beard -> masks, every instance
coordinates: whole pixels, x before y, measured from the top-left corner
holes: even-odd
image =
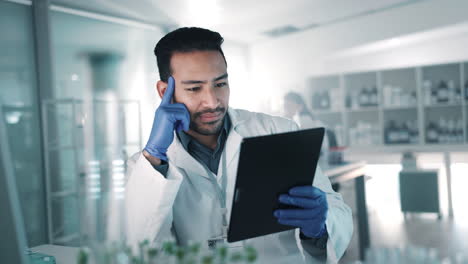
[[[191,117],[190,128],[193,131],[199,134],[207,136],[212,135],[217,135],[220,131],[222,128],[226,114],[226,108],[223,107],[219,107],[215,109],[210,109],[199,112],[194,113]],[[206,113],[222,114],[222,116],[220,119],[210,122],[201,122],[199,119],[200,116]]]

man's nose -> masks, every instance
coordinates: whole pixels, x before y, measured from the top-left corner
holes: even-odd
[[[218,106],[219,101],[216,94],[215,89],[211,88],[207,89],[206,90],[206,91],[204,95],[203,94],[203,99],[204,105],[208,108],[214,109],[215,108]]]

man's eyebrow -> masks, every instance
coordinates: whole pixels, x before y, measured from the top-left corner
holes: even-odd
[[[206,83],[206,81],[194,80],[187,80],[185,81],[181,81],[182,84],[201,84]],[[228,76],[228,74],[226,73],[222,75],[213,79],[212,81],[216,81],[227,78]]]
[[[227,78],[228,76],[228,74],[226,73],[218,77],[213,79],[213,81],[216,81]]]

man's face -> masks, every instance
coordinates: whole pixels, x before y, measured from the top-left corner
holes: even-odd
[[[172,75],[175,80],[175,86],[174,101],[178,103],[182,103],[186,106],[190,113],[191,118],[190,123],[190,130],[199,134],[206,135],[213,135],[218,134],[223,125],[223,121],[228,109],[230,92],[227,73],[227,66],[220,52],[216,51],[193,51],[195,52],[174,53],[171,58],[171,63]]]

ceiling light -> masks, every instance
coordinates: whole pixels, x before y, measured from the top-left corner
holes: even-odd
[[[401,45],[402,42],[400,38],[393,38],[389,40],[389,44],[392,46],[397,46]]]
[[[185,17],[182,22],[187,26],[193,26],[204,27],[209,28],[218,25],[220,22],[220,15],[221,9],[219,5],[218,0],[187,0],[187,13]]]

